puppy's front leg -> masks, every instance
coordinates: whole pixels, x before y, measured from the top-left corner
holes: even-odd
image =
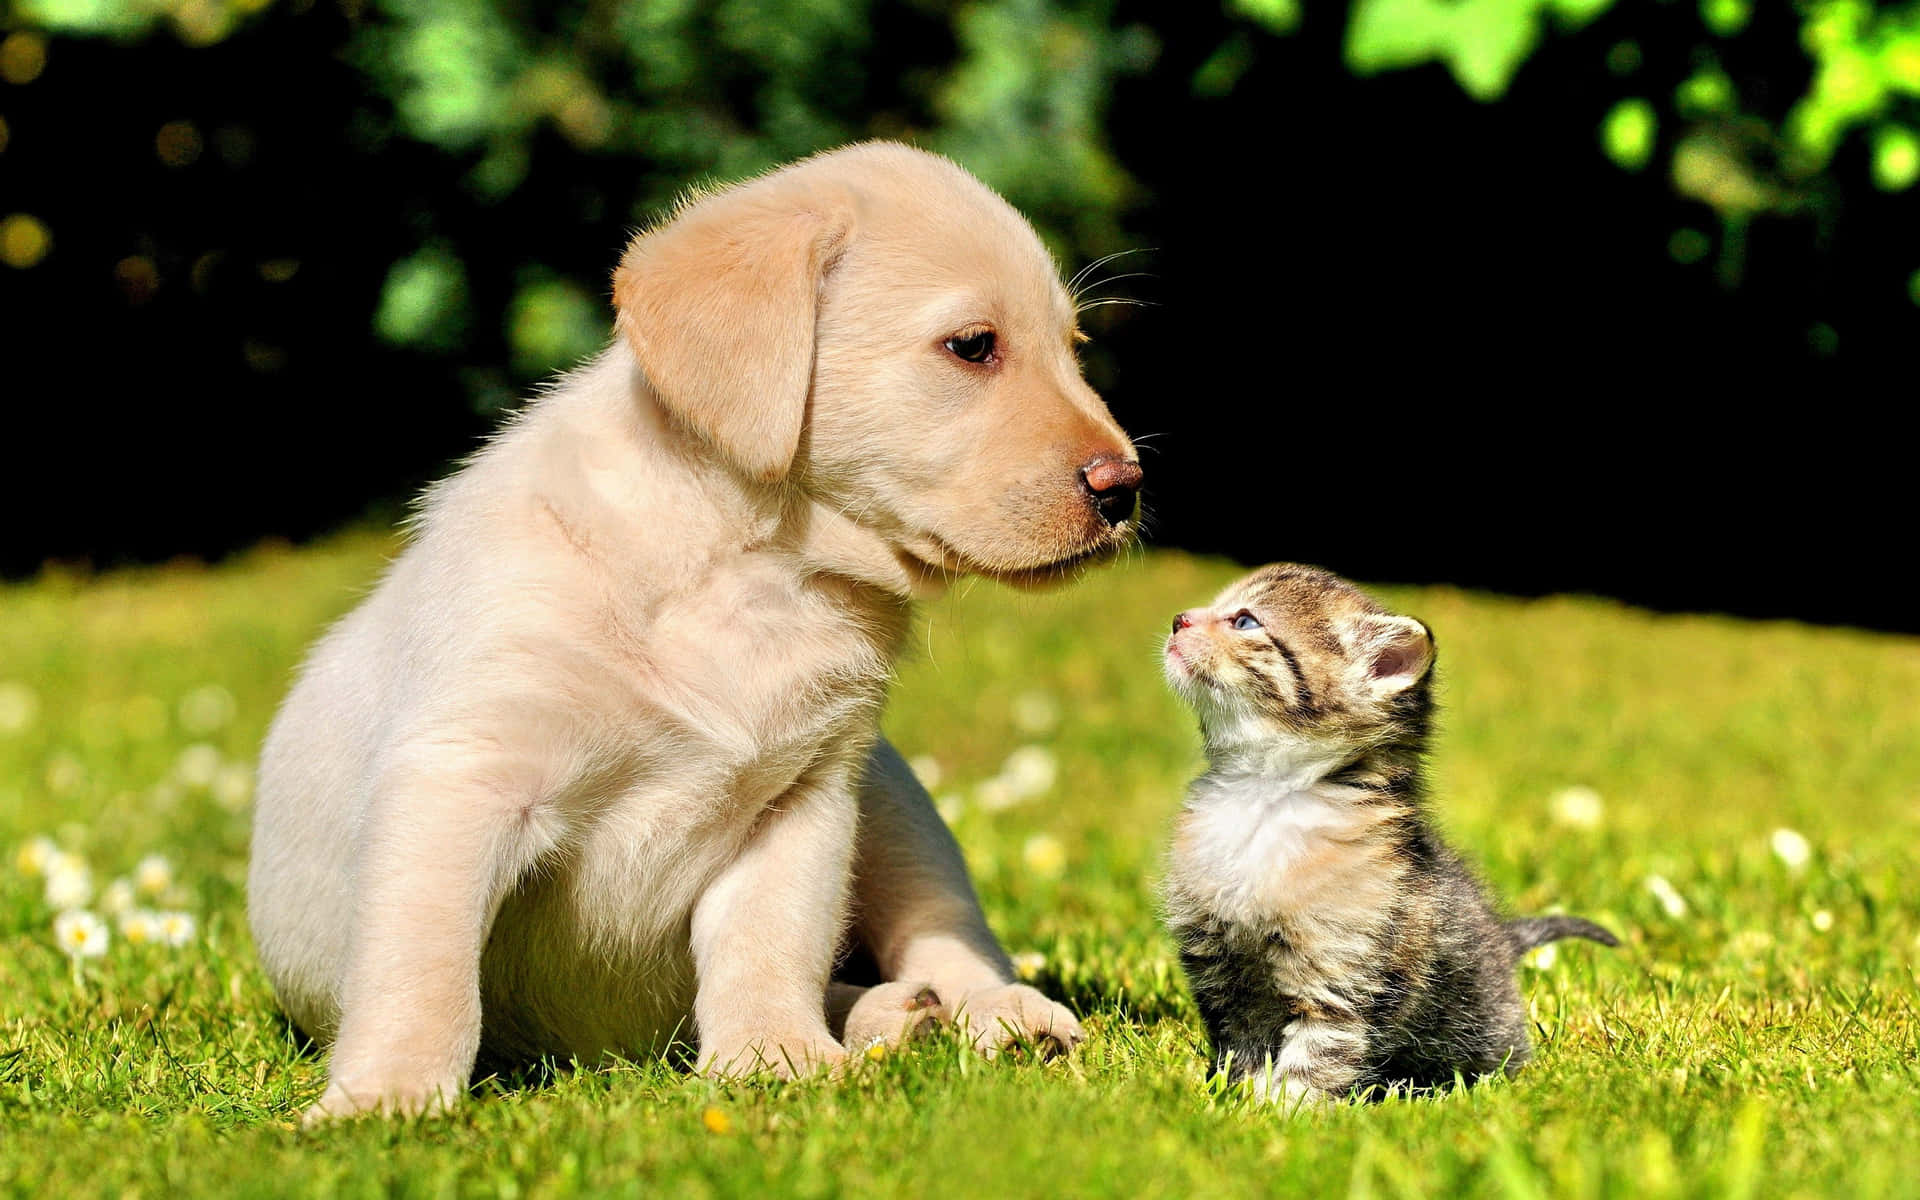
[[[858,934],[870,950],[884,979],[929,984],[953,1019],[966,1027],[976,1048],[990,1056],[1015,1041],[1047,1043],[1069,1051],[1086,1036],[1072,1013],[1034,988],[1015,982],[1011,962],[987,925],[957,845],[923,789],[895,749],[883,739],[871,751],[860,790],[860,829],[854,887]]]
[[[471,748],[450,747],[387,773],[366,823],[359,852],[354,927],[342,991],[339,1025],[330,1060],[328,1090],[306,1115],[308,1124],[363,1112],[416,1113],[449,1107],[464,1093],[482,1035],[478,964],[489,928],[503,898],[519,875],[549,846],[525,819],[528,797],[510,785],[511,772],[484,769],[492,764],[446,762],[471,755]]]
[[[831,968],[842,931],[858,814],[850,765],[835,764],[810,773],[764,811],[737,858],[717,876],[695,906],[691,931],[697,978],[695,1017],[700,1046],[699,1069],[710,1074],[733,1075],[765,1070],[787,1077],[840,1063],[846,1053],[828,1029],[824,1003]]]

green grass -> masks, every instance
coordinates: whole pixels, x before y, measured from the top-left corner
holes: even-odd
[[[1225,1196],[1282,1194],[1425,1195],[1460,1189],[1517,1196],[1916,1194],[1917,1028],[1920,640],[1642,612],[1584,598],[1525,602],[1439,589],[1385,592],[1438,631],[1445,717],[1434,766],[1446,824],[1518,910],[1560,906],[1604,920],[1626,936],[1620,951],[1573,943],[1523,982],[1539,1028],[1537,1063],[1518,1078],[1447,1096],[1277,1118],[1208,1082],[1197,1021],[1153,912],[1161,851],[1198,748],[1191,722],[1160,685],[1154,649],[1168,614],[1208,597],[1233,568],[1165,553],[1133,559],[1061,595],[1021,596],[980,584],[931,606],[889,711],[888,729],[908,754],[930,754],[994,923],[1012,950],[1044,954],[1038,980],[1086,1016],[1091,1041],[1070,1061],[983,1063],[946,1040],[866,1066],[845,1081],[721,1086],[646,1063],[614,1070],[540,1071],[487,1087],[451,1118],[295,1131],[296,1114],[321,1091],[323,1064],[289,1037],[253,959],[243,920],[246,812],[179,778],[182,752],[196,742],[247,765],[303,646],[366,587],[393,544],[364,534],[299,551],[266,548],[219,570],[179,567],[0,588],[0,1173],[0,1190],[21,1194],[784,1194]],[[181,950],[115,943],[76,974],[54,942],[40,883],[12,869],[14,847],[43,832],[88,860],[101,884],[153,851],[171,858],[200,933]],[[1052,750],[1059,779],[1045,796],[989,813],[975,797],[1011,751],[1034,742]],[[1595,829],[1557,822],[1552,797],[1570,785],[1597,789],[1605,814]],[[1813,855],[1796,873],[1769,846],[1781,826],[1804,833]],[[230,721],[202,694],[203,713],[181,712],[181,699],[211,683],[233,697]],[[1657,874],[1686,902],[1676,917],[1646,885]]]

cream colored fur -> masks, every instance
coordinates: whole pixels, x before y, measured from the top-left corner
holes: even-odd
[[[1081,484],[1089,462],[1134,459],[1132,447],[1077,372],[1072,306],[1034,233],[1012,209],[951,162],[875,142],[824,155],[690,203],[630,246],[615,281],[618,337],[601,356],[564,379],[426,498],[411,543],[368,599],[320,640],[271,728],[262,759],[248,907],[262,962],[291,1018],[331,1048],[328,1088],[310,1117],[437,1108],[461,1097],[479,1048],[579,1057],[657,1050],[676,1032],[697,1037],[703,1070],[799,1072],[840,1062],[848,1043],[895,1040],[930,1016],[964,1021],[983,1051],[1016,1037],[1078,1041],[1073,1015],[1013,977],[980,911],[955,844],[876,723],[911,605],[965,571],[1036,582],[1113,551],[1132,526],[1102,520]],[[863,942],[889,983],[865,993],[827,989],[836,953],[848,936]],[[980,326],[994,330],[1000,354],[990,365],[962,362],[945,343]]]

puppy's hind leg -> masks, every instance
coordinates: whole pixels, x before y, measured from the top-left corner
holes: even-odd
[[[505,895],[524,871],[554,844],[551,833],[526,820],[531,789],[514,785],[520,772],[470,747],[443,743],[407,755],[386,772],[361,832],[353,929],[341,995],[340,1022],[329,1064],[329,1087],[305,1117],[309,1124],[371,1111],[409,1114],[448,1108],[464,1093],[481,1038],[479,966],[488,931]]]

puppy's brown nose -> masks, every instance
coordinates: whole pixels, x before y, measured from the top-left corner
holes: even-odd
[[[1136,497],[1144,474],[1137,462],[1121,459],[1097,457],[1082,467],[1082,482],[1101,516],[1109,525],[1116,525],[1132,516],[1136,506]]]

